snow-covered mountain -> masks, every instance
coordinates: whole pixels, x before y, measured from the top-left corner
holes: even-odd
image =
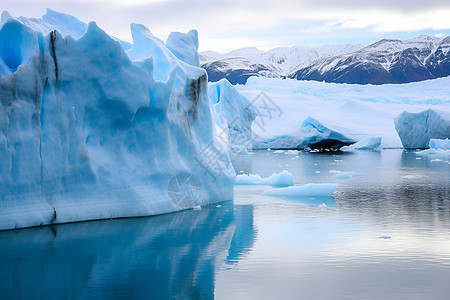
[[[360,44],[337,45],[312,48],[299,46],[288,48],[277,48],[266,52],[253,48],[238,49],[223,55],[209,51],[201,53],[201,66],[207,70],[211,82],[225,77],[233,83],[245,83],[248,77],[253,76],[278,77],[279,78],[288,77],[300,80],[312,80],[341,83],[376,84],[413,82],[446,76],[450,75],[450,36],[444,39],[424,35],[404,41],[384,39],[365,47]]]
[[[232,84],[241,83],[245,83],[248,77],[253,76],[275,77],[273,78],[285,77],[293,73],[297,70],[308,66],[318,60],[348,53],[356,51],[364,47],[362,44],[348,44],[346,45],[325,45],[318,48],[313,48],[304,46],[284,47],[276,48],[268,51],[264,51],[251,47],[234,50],[225,54],[221,54],[211,51],[207,51],[200,53],[200,60],[201,66],[207,70],[209,76],[209,80],[214,82],[226,77]]]

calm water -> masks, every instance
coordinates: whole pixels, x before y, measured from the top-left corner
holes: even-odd
[[[447,157],[439,161],[400,150],[387,150],[380,152],[362,152],[351,154],[300,153],[293,155],[263,152],[235,158],[237,172],[256,173],[265,176],[285,169],[294,174],[297,184],[312,183],[340,183],[333,197],[282,199],[263,196],[262,192],[271,188],[262,186],[236,186],[234,201],[168,215],[144,218],[89,222],[0,232],[0,299],[285,299],[448,299],[450,292],[450,167]],[[362,175],[340,180],[331,170],[356,172]]]

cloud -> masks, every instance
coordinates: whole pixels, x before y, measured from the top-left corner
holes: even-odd
[[[9,10],[12,14],[38,17],[44,13],[46,7],[75,15],[85,22],[94,20],[109,33],[126,40],[131,40],[128,25],[132,22],[142,23],[151,29],[154,34],[165,39],[172,30],[185,32],[193,28],[199,29],[201,49],[228,50],[232,47],[249,46],[260,46],[265,47],[286,46],[305,42],[309,44],[324,41],[326,37],[342,42],[359,40],[366,41],[370,38],[374,39],[384,34],[421,31],[428,30],[430,34],[442,33],[447,34],[450,29],[450,1],[384,0],[373,1],[347,0],[336,1],[332,0],[310,1],[288,0],[248,0],[244,1],[232,0],[213,1],[209,0],[17,0],[1,5],[3,9]]]

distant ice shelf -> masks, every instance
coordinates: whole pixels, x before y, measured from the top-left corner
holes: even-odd
[[[309,116],[328,129],[338,133],[353,141],[348,143],[361,142],[368,138],[381,138],[381,148],[402,148],[403,146],[395,127],[394,122],[395,118],[405,111],[413,113],[419,113],[430,109],[438,113],[442,121],[438,124],[421,125],[423,129],[437,130],[438,127],[447,128],[444,121],[449,119],[444,116],[450,115],[450,77],[436,79],[413,83],[403,84],[368,85],[327,83],[322,82],[256,77],[250,77],[245,85],[236,85],[237,89],[251,101],[257,98],[263,92],[269,100],[267,108],[261,112],[268,116],[262,122],[258,122],[257,116],[252,128],[256,137],[254,147],[295,147],[302,143],[299,131],[303,123]],[[410,134],[420,136],[423,132],[417,131]],[[428,147],[428,140],[424,140],[423,147]],[[444,138],[449,137],[444,135],[436,138]]]

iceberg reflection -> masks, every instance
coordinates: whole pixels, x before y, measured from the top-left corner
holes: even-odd
[[[190,210],[177,213],[152,217],[78,223],[10,231],[0,232],[0,288],[2,295],[7,295],[12,299],[56,299],[119,298],[136,299],[146,298],[157,299],[214,299],[215,270],[227,259],[238,259],[243,251],[252,247],[257,234],[253,227],[253,219],[243,221],[249,213],[253,215],[253,206],[236,207],[240,219],[235,221],[233,202],[225,202],[218,206],[212,205],[204,208],[200,211]],[[236,224],[243,224],[243,229],[236,228]],[[234,246],[230,247],[232,239]]]

